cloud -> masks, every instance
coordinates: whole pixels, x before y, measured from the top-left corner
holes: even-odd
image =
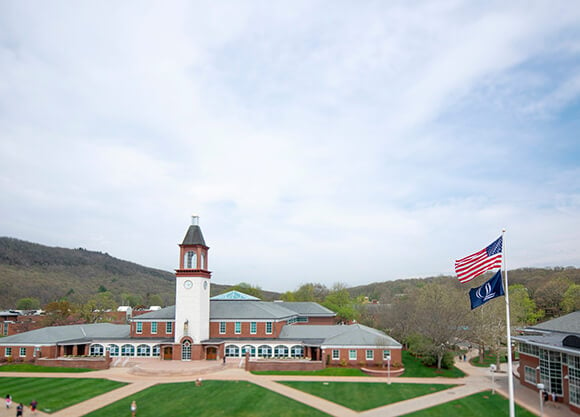
[[[479,5],[459,1],[380,4],[295,2],[291,5],[171,2],[161,5],[154,2],[106,2],[71,6],[68,2],[52,2],[50,7],[15,3],[0,5],[0,192],[5,196],[0,219],[2,234],[53,245],[102,250],[119,257],[168,270],[175,268],[177,246],[193,212],[200,215],[217,282],[234,283],[244,280],[268,289],[286,290],[308,281],[359,283],[452,272],[453,259],[488,244],[504,226],[509,234],[512,267],[579,263],[578,242],[572,231],[578,227],[577,121],[580,10],[570,3],[514,5],[496,2]]]

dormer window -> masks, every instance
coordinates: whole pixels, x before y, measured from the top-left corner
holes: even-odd
[[[197,266],[197,256],[196,252],[192,251],[188,251],[187,253],[186,251],[184,262],[186,270],[187,269],[198,269]]]

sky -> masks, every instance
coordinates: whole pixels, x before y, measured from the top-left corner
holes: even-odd
[[[506,268],[580,266],[580,3],[569,1],[299,1],[143,1],[88,1],[0,2],[0,235],[53,246],[94,250],[150,267],[171,271],[178,267],[179,249],[193,213],[197,215],[208,247],[212,281],[223,285],[244,282],[272,291],[296,290],[303,283],[359,285],[396,279],[454,274],[454,260],[486,247],[504,230]]]

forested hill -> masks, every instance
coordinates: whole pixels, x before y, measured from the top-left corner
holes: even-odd
[[[72,302],[81,303],[98,293],[110,292],[118,304],[153,304],[172,305],[174,301],[175,282],[173,273],[166,271],[150,268],[115,258],[106,253],[91,251],[82,248],[74,249],[51,247],[7,237],[0,237],[0,309],[15,308],[17,300],[29,297],[38,299],[41,305],[64,298]],[[224,290],[227,286],[213,284],[211,293],[218,293]]]
[[[538,308],[545,310],[548,315],[558,315],[562,309],[561,305],[565,297],[572,298],[566,302],[574,304],[573,309],[580,308],[580,269],[573,267],[555,267],[551,268],[523,268],[508,271],[509,285],[523,285],[530,297],[536,304]],[[476,279],[467,284],[461,284],[455,276],[441,276],[426,278],[401,279],[392,281],[378,282],[360,286],[349,288],[349,293],[353,296],[365,296],[372,300],[376,300],[383,304],[390,304],[396,298],[409,293],[414,288],[421,287],[428,283],[435,283],[447,287],[454,287],[458,289],[464,289],[481,285],[486,279],[491,278],[492,273],[487,273],[487,275]]]

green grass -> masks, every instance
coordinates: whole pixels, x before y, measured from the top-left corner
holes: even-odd
[[[22,403],[28,405],[32,400],[36,400],[40,411],[51,413],[94,397],[125,385],[124,383],[102,379],[80,378],[39,378],[17,377],[0,377],[0,390],[3,398],[7,393],[12,396],[14,404]]]
[[[485,352],[483,360],[484,361],[480,362],[479,356],[477,356],[471,359],[470,362],[472,365],[480,367],[488,367],[492,364],[496,364],[497,363],[497,359],[496,355]],[[507,362],[507,358],[505,355],[501,355],[500,358],[500,363],[505,363]]]
[[[509,416],[509,400],[498,394],[492,395],[490,390],[466,397],[451,401],[447,403],[405,415],[407,417],[505,417]],[[516,404],[516,415],[519,417],[536,417],[536,415],[524,409]]]
[[[192,382],[164,384],[154,386],[96,411],[86,415],[88,417],[105,417],[129,415],[129,408],[132,400],[136,401],[138,408],[137,417],[189,417],[193,415],[197,417],[272,417],[329,417],[325,413],[253,384],[243,381],[224,381],[206,380],[199,388]]]
[[[8,364],[0,366],[0,372],[57,372],[69,372],[73,373],[90,372],[94,369],[78,368],[54,367],[48,367],[31,364],[23,363],[17,364]]]
[[[251,373],[258,375],[296,375],[319,376],[369,376],[357,368],[348,368],[331,367],[320,370],[314,371],[254,371]]]
[[[451,369],[441,369],[439,370],[434,367],[428,367],[422,364],[420,359],[413,356],[407,351],[402,351],[402,358],[405,370],[402,376],[405,377],[418,377],[422,378],[437,377],[460,378],[465,376],[465,373],[455,367]]]
[[[443,384],[425,384],[395,383],[391,384],[381,383],[324,382],[286,381],[278,381],[280,383],[325,399],[349,408],[356,411],[363,411],[408,399],[414,398],[451,388],[457,385]]]

